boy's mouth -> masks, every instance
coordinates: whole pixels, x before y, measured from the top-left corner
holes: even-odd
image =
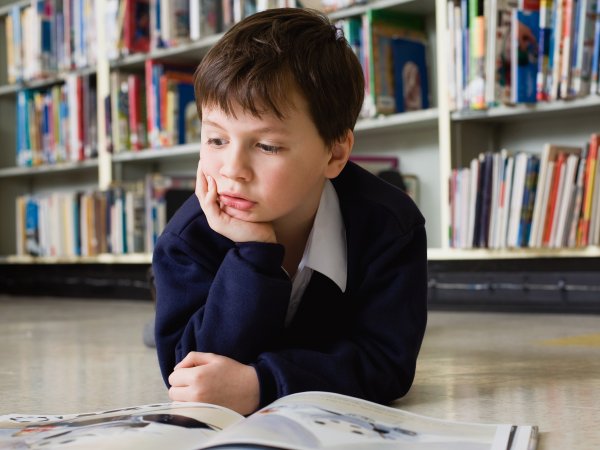
[[[249,210],[257,203],[242,197],[232,194],[224,193],[219,194],[219,199],[222,205],[232,208],[245,211]]]

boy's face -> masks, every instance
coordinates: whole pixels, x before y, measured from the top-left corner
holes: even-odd
[[[202,121],[201,168],[205,175],[213,178],[216,183],[220,207],[227,214],[242,221],[272,223],[277,232],[312,219],[317,209],[325,179],[336,177],[344,166],[332,155],[339,153],[328,148],[320,136],[309,114],[306,102],[297,92],[292,92],[291,97],[293,107],[288,109],[284,118],[280,119],[268,111],[257,117],[245,111],[238,105],[234,107],[235,117],[217,108],[202,107]]]

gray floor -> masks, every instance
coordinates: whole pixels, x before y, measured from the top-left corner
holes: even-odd
[[[538,449],[600,449],[600,316],[478,313],[452,313],[432,312],[413,387],[408,395],[396,402],[397,406],[410,411],[441,418],[480,422],[531,423],[539,425],[541,433]],[[0,414],[15,412],[42,413],[67,413],[99,410],[168,400],[159,372],[154,351],[142,345],[143,325],[152,318],[153,308],[150,302],[14,298],[0,296]]]

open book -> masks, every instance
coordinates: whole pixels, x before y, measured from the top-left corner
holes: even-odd
[[[213,405],[200,403],[169,403],[138,406],[95,413],[75,414],[61,416],[27,415],[12,414],[0,417],[0,449],[54,448],[79,449],[206,449],[211,448],[350,449],[382,450],[387,449],[533,450],[537,446],[537,426],[480,424],[446,421],[415,414],[342,395],[320,392],[306,392],[283,397],[246,418],[228,409]]]

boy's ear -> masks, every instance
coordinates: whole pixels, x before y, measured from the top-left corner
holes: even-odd
[[[331,149],[329,162],[326,171],[326,177],[330,179],[336,178],[345,166],[349,158],[354,142],[354,136],[352,130],[348,130],[345,136],[335,143],[333,145]]]

